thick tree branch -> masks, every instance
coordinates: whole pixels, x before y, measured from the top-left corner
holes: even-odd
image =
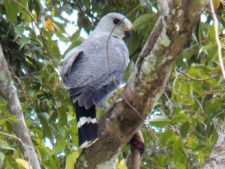
[[[30,137],[28,129],[25,122],[21,105],[17,95],[17,92],[12,80],[10,72],[8,68],[8,65],[5,59],[2,48],[1,43],[0,46],[0,96],[2,96],[8,103],[9,112],[18,119],[18,122],[13,123],[14,133],[15,131],[16,136],[20,139],[23,144],[24,154],[25,157],[29,162],[33,168],[34,169],[41,169],[38,159],[38,157],[36,153]]]
[[[141,130],[138,130],[134,135],[130,141],[131,149],[131,154],[130,167],[128,168],[133,169],[140,169],[141,161],[142,157],[145,147],[144,140]]]
[[[123,145],[129,142],[130,139],[139,128],[150,111],[153,109],[154,105],[161,95],[169,78],[174,60],[178,56],[190,39],[194,27],[198,20],[202,10],[208,2],[205,0],[168,0],[164,10],[164,5],[160,6],[160,11],[164,11],[162,15],[158,20],[137,61],[136,66],[122,94],[123,97],[118,98],[113,104],[111,108],[106,112],[104,117],[101,121],[100,128],[100,137],[98,141],[90,147],[83,150],[75,165],[75,169],[109,169],[113,168],[114,163]],[[163,4],[166,0],[161,0],[159,4]]]

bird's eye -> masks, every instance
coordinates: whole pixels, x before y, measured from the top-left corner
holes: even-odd
[[[117,18],[116,17],[113,21],[114,24],[116,24],[120,23],[121,20]]]

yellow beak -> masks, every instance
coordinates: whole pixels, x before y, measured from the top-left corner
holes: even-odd
[[[133,28],[131,24],[127,24],[126,26],[125,24],[124,31],[131,31],[132,27]]]

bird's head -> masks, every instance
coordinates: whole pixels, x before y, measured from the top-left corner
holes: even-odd
[[[129,36],[132,28],[132,24],[130,20],[123,15],[119,13],[109,13],[106,15],[101,19],[96,27],[99,31],[106,32],[112,32],[112,36],[113,35],[119,38],[124,38],[125,36]]]

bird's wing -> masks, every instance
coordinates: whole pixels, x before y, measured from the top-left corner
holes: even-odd
[[[77,95],[79,92],[78,101],[78,102],[80,106],[85,106],[86,109],[90,108],[94,103],[95,105],[99,103],[114,91],[118,86],[123,76],[123,72],[121,71],[115,71],[110,74],[106,74],[102,76],[98,79],[92,83],[82,88],[73,88],[69,89],[70,95]]]
[[[64,82],[65,86],[69,89],[70,95],[73,96],[77,95],[79,102],[80,106],[84,105],[87,109],[90,105],[96,104],[106,97],[110,93],[117,88],[113,80],[117,81],[117,86],[121,82],[124,72],[127,66],[129,60],[127,48],[125,44],[122,40],[112,37],[107,47],[106,45],[108,36],[100,36],[92,39],[88,38],[82,46],[83,50],[82,54],[78,58],[75,63],[69,63],[70,69],[67,68],[67,77]],[[70,62],[70,59],[65,59],[66,61]],[[68,67],[66,63],[64,67]],[[108,50],[105,48],[108,47]]]
[[[77,59],[83,52],[84,51],[80,48],[76,48],[78,47],[74,48],[68,53],[67,54],[64,59],[63,62],[64,64],[62,69],[60,73],[60,74],[63,80],[64,78],[65,80],[66,75],[70,72],[72,66]]]

